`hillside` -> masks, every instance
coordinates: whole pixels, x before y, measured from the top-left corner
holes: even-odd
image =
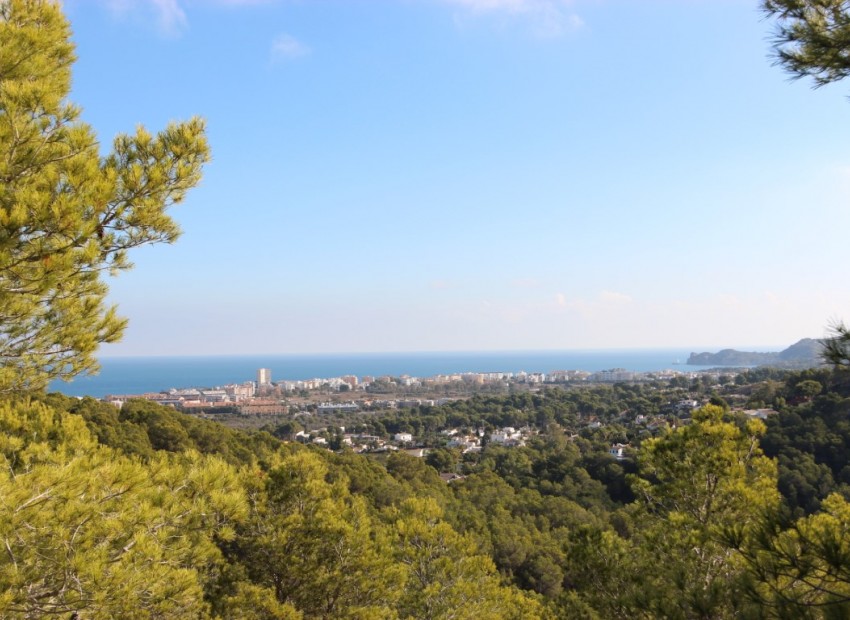
[[[816,367],[823,364],[821,357],[821,342],[815,339],[805,338],[779,352],[745,352],[732,349],[725,349],[715,353],[691,353],[687,361],[687,365],[714,366],[753,366],[766,365],[787,368],[803,368]]]

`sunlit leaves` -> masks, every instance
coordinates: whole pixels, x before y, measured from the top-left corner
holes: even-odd
[[[57,3],[46,0],[10,0],[0,3],[0,361],[0,392],[39,389],[54,377],[67,378],[97,367],[94,354],[100,344],[119,340],[126,322],[104,303],[107,290],[101,272],[115,273],[130,267],[127,251],[140,245],[175,240],[180,231],[166,212],[172,204],[182,201],[187,190],[196,185],[209,154],[201,119],[171,125],[156,136],[139,127],[134,135],[116,137],[113,153],[102,159],[93,129],[79,120],[80,110],[65,100],[70,90],[70,67],[74,60],[69,27]]]
[[[161,453],[145,464],[98,445],[89,435],[81,418],[26,401],[15,404],[5,403],[0,408],[0,425],[3,429],[0,483],[0,549],[0,614],[4,617],[42,617],[48,615],[77,613],[84,617],[197,617],[206,614],[203,588],[205,571],[223,562],[216,541],[233,538],[233,524],[247,517],[247,504],[235,470],[220,460],[190,452],[175,456]]]

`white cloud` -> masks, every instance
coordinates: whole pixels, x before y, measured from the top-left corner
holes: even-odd
[[[289,34],[283,33],[275,38],[272,44],[271,51],[273,60],[282,60],[291,59],[304,56],[310,53],[311,49]]]
[[[161,31],[167,34],[176,34],[186,27],[188,22],[185,12],[177,0],[104,0],[104,4],[112,13],[121,17],[137,13],[149,14],[153,15]]]
[[[238,7],[260,5],[274,3],[278,0],[100,0],[111,12],[120,16],[125,16],[131,14],[141,14],[153,17],[161,31],[170,35],[178,34],[188,26],[188,20],[184,7],[188,4],[197,4],[211,3],[228,7]]]
[[[456,18],[489,16],[505,24],[516,21],[524,24],[536,35],[546,38],[556,37],[584,28],[584,22],[570,7],[573,0],[438,0],[443,4],[455,7],[458,11]],[[237,8],[273,4],[280,0],[99,0],[116,14],[143,13],[152,14],[161,30],[168,34],[176,34],[186,28],[188,21],[185,9],[186,5],[197,5],[212,4],[224,7]],[[276,58],[291,58],[307,54],[310,50],[287,35],[282,35],[282,39],[276,40],[273,48]]]
[[[167,32],[174,32],[178,31],[187,25],[187,21],[185,13],[176,0],[153,0],[153,3],[156,8],[158,15],[158,20],[160,27]]]
[[[544,37],[556,37],[581,29],[585,25],[582,19],[570,9],[571,2],[567,0],[442,0],[444,2],[457,7],[468,14],[484,16],[507,17],[524,20],[536,35]]]

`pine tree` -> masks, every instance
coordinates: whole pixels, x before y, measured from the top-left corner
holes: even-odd
[[[159,453],[144,463],[97,444],[81,418],[35,402],[0,400],[0,549],[0,618],[78,617],[83,618],[197,618],[209,616],[203,590],[208,574],[224,562],[216,543],[233,538],[233,525],[247,517],[247,501],[235,469],[219,459],[189,452],[178,455]]]
[[[638,458],[640,475],[630,478],[639,499],[634,517],[639,526],[633,542],[637,543],[634,566],[640,586],[636,600],[656,617],[681,618],[725,618],[740,615],[743,564],[725,540],[728,528],[734,527],[740,540],[747,540],[751,536],[763,514],[777,509],[780,499],[776,487],[776,464],[762,454],[757,441],[766,429],[759,420],[748,421],[744,428],[723,420],[723,408],[709,405],[694,412],[690,424],[642,444]]]
[[[811,77],[818,87],[850,76],[850,13],[846,0],[763,0],[762,8],[767,15],[777,20],[774,42],[775,59],[795,78]]]
[[[101,276],[105,273],[115,274],[130,267],[127,251],[143,244],[174,241],[180,231],[166,211],[200,180],[201,168],[209,157],[203,121],[196,118],[182,124],[173,124],[155,136],[139,126],[134,135],[117,135],[112,153],[102,158],[94,131],[80,119],[80,109],[66,100],[70,90],[71,66],[75,59],[69,25],[56,2],[48,0],[0,0],[0,393],[42,388],[51,378],[66,378],[98,368],[94,355],[100,343],[119,340],[126,323],[105,302],[107,287]]]

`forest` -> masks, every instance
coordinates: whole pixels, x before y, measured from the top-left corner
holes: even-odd
[[[536,399],[530,395],[495,397],[454,405],[466,419],[512,410],[547,419],[546,429],[525,447],[486,446],[475,460],[447,462],[464,475],[448,483],[438,476],[445,464],[396,452],[382,458],[285,442],[266,432],[237,431],[145,401],[131,401],[119,409],[104,402],[43,393],[5,399],[0,414],[3,459],[0,576],[0,615],[21,618],[68,614],[82,617],[359,618],[846,617],[850,610],[849,480],[850,384],[846,370],[789,372],[774,388],[777,412],[762,423],[715,404],[696,409],[688,422],[636,440],[634,457],[619,461],[606,452],[607,439],[568,432],[560,422],[584,415],[567,401],[589,399],[560,390]],[[615,408],[626,385],[594,393],[596,408]]]

